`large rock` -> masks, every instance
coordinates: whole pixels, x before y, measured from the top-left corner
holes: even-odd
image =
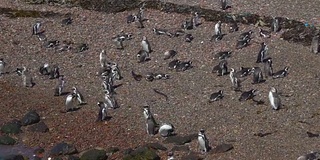
[[[64,155],[69,155],[77,153],[77,149],[72,145],[62,142],[63,143],[60,143],[56,145],[52,148],[50,152],[50,156],[51,156],[55,157],[53,156]]]
[[[125,156],[123,160],[160,160],[160,158],[155,151],[155,150],[150,148],[146,146],[141,146],[143,147],[140,147],[131,152],[127,155]]]
[[[10,122],[6,124],[1,127],[1,132],[8,134],[17,134],[21,132],[21,125],[20,121],[14,121]]]
[[[1,160],[25,160],[25,157],[22,155],[19,154],[15,155],[9,155],[4,157],[0,157]]]
[[[180,136],[172,136],[167,138],[162,142],[165,143],[173,143],[177,145],[185,145],[183,144],[188,143],[197,138],[197,134],[190,134],[192,135]]]
[[[233,145],[232,144],[228,144],[222,143],[224,144],[221,144],[217,146],[213,149],[212,150],[211,152],[214,153],[221,153],[226,152],[233,149]]]
[[[80,160],[105,160],[109,157],[106,155],[106,151],[101,149],[89,149],[91,150],[84,151],[84,152],[81,157]]]
[[[14,139],[8,136],[0,136],[0,144],[5,145],[14,145],[16,142]]]
[[[165,151],[168,149],[159,143],[149,143],[145,145],[144,146],[152,149]]]
[[[21,123],[24,127],[25,126],[37,123],[40,121],[40,117],[38,113],[34,110],[33,110],[29,112],[21,119]]]
[[[39,121],[41,122],[32,125],[28,127],[28,130],[32,132],[40,132],[44,133],[49,131],[49,129],[47,125],[42,121]]]

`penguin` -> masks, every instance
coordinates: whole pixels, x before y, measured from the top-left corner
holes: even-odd
[[[251,69],[252,71],[252,68],[246,67],[240,67],[240,70],[237,72],[235,74],[236,77],[240,77],[241,78],[247,76],[252,73]]]
[[[191,35],[193,34],[186,34],[185,38],[185,42],[189,42],[189,43],[195,38]]]
[[[281,101],[278,93],[276,88],[272,87],[271,86],[271,90],[269,92],[269,96],[268,94],[269,100],[271,105],[274,110],[278,110],[281,106]]]
[[[144,20],[143,15],[145,6],[145,2],[141,4],[143,5],[140,7],[139,6],[139,10],[136,17],[141,20]]]
[[[229,75],[232,85],[232,86],[236,92],[237,91],[239,90],[241,86],[240,85],[240,79],[239,81],[238,77],[235,76],[235,69],[233,68],[232,67]]]
[[[0,77],[1,75],[7,73],[5,72],[6,64],[6,63],[3,58],[0,58]]]
[[[123,50],[124,49],[123,40],[124,42],[124,37],[116,37],[112,40],[114,41],[116,45],[116,49]]]
[[[133,17],[135,18],[135,22],[134,20],[136,27],[142,29],[140,28],[145,28],[144,24],[143,23],[143,19],[140,18],[142,17],[137,16]]]
[[[168,50],[164,52],[164,60],[166,60],[174,57],[177,53],[175,50]]]
[[[181,26],[184,30],[189,30],[193,29],[193,24],[192,20],[186,19]]]
[[[183,62],[177,63],[175,68],[177,72],[184,71],[189,69],[192,68],[192,62],[190,61],[187,61]]]
[[[275,32],[279,32],[281,29],[279,22],[279,19],[276,17],[274,17],[272,21],[271,28],[272,31]]]
[[[55,48],[55,52],[59,52],[60,53],[65,51],[69,51],[73,48],[69,45],[71,44],[67,44],[63,43],[63,44],[58,46]]]
[[[279,78],[283,78],[287,76],[288,74],[289,67],[287,66],[285,67],[284,68],[284,69],[277,72],[272,75],[273,79]]]
[[[224,97],[223,92],[222,90],[218,90],[220,91],[211,94],[210,97],[209,102],[212,102],[220,100]]]
[[[271,58],[268,58],[263,61],[264,65],[264,72],[266,77],[271,76],[273,76],[273,73],[272,60]]]
[[[33,25],[32,30],[32,35],[38,35],[40,32],[41,22],[37,22]]]
[[[239,101],[244,101],[249,100],[254,98],[252,97],[254,97],[256,92],[258,91],[254,89],[249,90],[251,91],[246,91],[242,93],[239,99]]]
[[[221,51],[223,52],[219,52],[215,54],[213,59],[225,60],[231,56],[232,52],[233,51]]]
[[[73,93],[72,93],[67,96],[65,104],[66,104],[66,112],[70,111],[75,109],[73,102],[76,97],[77,96]]]
[[[262,42],[261,45],[260,50],[257,57],[256,63],[262,63],[265,58],[266,58],[268,49],[267,44],[264,42]]]
[[[203,152],[208,152],[209,150],[209,141],[206,136],[205,134],[205,130],[204,129],[200,129],[199,133],[198,134],[198,142],[200,147],[200,151]]]
[[[238,25],[236,21],[232,21],[229,25],[229,33],[232,33],[238,31],[239,29]]]
[[[218,65],[217,65],[213,68],[212,73],[216,72],[217,74],[218,72],[218,76],[222,76],[227,74],[228,72],[227,61],[225,60],[221,60]]]
[[[64,19],[61,21],[62,26],[64,26],[72,24],[73,20],[71,17],[68,17]]]
[[[176,59],[174,61],[173,59],[170,63],[169,61],[168,68],[171,70],[176,69],[177,65],[181,63],[181,61]]]
[[[260,37],[269,38],[271,37],[271,32],[267,30],[263,30],[262,28],[259,28],[259,33]]]
[[[82,43],[77,46],[77,51],[78,53],[83,52],[89,49],[89,48],[88,44],[84,43]]]
[[[149,135],[155,135],[156,133],[156,125],[152,119],[151,117],[148,117],[146,121],[146,127],[148,136]]]
[[[41,75],[49,75],[51,71],[50,67],[48,63],[45,63],[44,65],[39,68],[39,71]]]
[[[220,0],[221,4],[221,9],[224,10],[228,9],[229,7],[227,1],[228,0]]]
[[[142,75],[136,74],[132,69],[131,73],[132,77],[137,81],[141,81],[142,77]]]
[[[253,83],[251,84],[255,84],[259,83],[264,82],[262,71],[260,67],[253,67],[251,71],[252,71],[253,75]]]
[[[52,40],[45,42],[44,45],[46,48],[53,48],[59,45],[61,43],[57,40]]]
[[[144,105],[146,106],[143,106],[143,114],[145,119],[149,118],[147,117],[152,117],[152,112],[151,114],[150,107],[148,105]]]
[[[21,68],[16,68],[15,72],[16,72],[18,76],[22,76],[22,75],[24,68],[23,67]]]
[[[238,42],[239,41],[243,41],[244,40],[251,39],[251,34],[252,36],[253,32],[254,31],[250,30],[246,32],[245,32],[241,34],[240,34]]]
[[[124,41],[125,40],[129,40],[133,39],[133,35],[130,33],[124,33],[120,34],[113,38],[119,38],[123,40]]]
[[[153,32],[157,35],[167,35],[168,30],[162,29],[153,28]]]
[[[47,38],[45,34],[41,32],[37,34],[37,36],[38,40],[43,42],[47,40]]]
[[[222,34],[221,29],[221,21],[219,21],[215,24],[214,31],[214,35],[221,35]]]
[[[186,33],[182,30],[177,30],[173,32],[172,35],[176,37],[178,37]]]
[[[85,102],[83,96],[76,87],[72,87],[72,91],[75,96],[75,98],[77,98],[79,105],[83,105],[87,103]]]
[[[148,52],[144,50],[141,50],[137,53],[138,63],[141,63],[151,60],[150,56]]]
[[[163,137],[168,137],[172,135],[173,135],[175,129],[173,125],[168,123],[168,124],[165,123],[161,125],[159,129],[159,134]]]
[[[168,156],[167,160],[174,160],[174,154],[171,150],[170,152],[168,152],[167,156]]]
[[[311,52],[315,54],[318,54],[319,52],[319,34],[317,34],[313,36],[311,44]]]
[[[107,63],[107,56],[105,50],[103,50],[100,52],[99,59],[101,67],[106,67]]]
[[[23,82],[23,86],[26,87],[32,87],[36,84],[33,82],[33,77],[32,77],[30,72],[29,69],[28,69],[25,67],[23,67],[23,69],[21,73],[22,78]]]
[[[148,53],[151,53],[152,52],[151,47],[149,42],[145,36],[143,36],[143,40],[141,42],[142,49]]]
[[[65,82],[64,77],[65,76],[61,76],[58,78],[58,82],[56,87],[55,90],[54,96],[61,96],[63,92]]]
[[[236,44],[236,49],[241,49],[248,46],[250,41],[251,41],[251,38],[249,38],[242,40],[238,40]]]
[[[120,70],[117,63],[112,63],[110,67],[111,67],[111,74],[113,79],[116,80],[121,80],[123,78],[121,74]]]
[[[98,118],[97,121],[102,121],[106,120],[108,116],[107,115],[107,107],[105,103],[103,102],[98,102],[97,104],[99,108]]]
[[[158,80],[162,79],[166,80],[164,79],[168,79],[171,77],[167,74],[161,73],[157,73],[153,74],[155,79],[159,79]]]
[[[130,14],[132,15],[128,15],[126,18],[127,24],[129,24],[135,21],[135,19],[134,15]]]
[[[146,76],[146,80],[150,82],[152,82],[155,78],[153,74],[154,73],[148,73]]]
[[[113,94],[114,92],[113,81],[112,77],[108,76],[106,76],[102,83],[103,91],[104,93],[109,94]]]
[[[105,93],[104,99],[105,97],[106,105],[109,107],[107,108],[114,109],[119,108],[118,104],[115,98],[113,93]]]
[[[198,12],[195,12],[192,18],[192,20],[193,28],[194,28],[198,27],[201,23],[200,20],[200,16]]]
[[[60,70],[59,72],[60,68],[56,65],[54,65],[50,71],[49,75],[49,79],[53,79],[61,77],[60,76]]]

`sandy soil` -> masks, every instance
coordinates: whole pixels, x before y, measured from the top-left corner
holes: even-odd
[[[8,70],[13,71],[16,67],[26,66],[31,69],[36,85],[32,88],[21,87],[22,78],[14,74],[8,74],[0,77],[1,95],[1,116],[0,125],[13,119],[20,119],[27,111],[34,109],[41,115],[41,119],[50,127],[49,133],[31,133],[26,131],[16,137],[31,147],[38,146],[44,147],[48,152],[54,144],[63,141],[73,143],[80,151],[93,147],[107,148],[113,146],[118,146],[121,150],[151,142],[160,142],[164,139],[159,136],[151,137],[146,134],[145,127],[145,121],[142,114],[142,105],[148,103],[158,122],[171,122],[176,128],[176,132],[183,135],[198,132],[200,128],[204,128],[210,143],[213,147],[221,143],[230,143],[234,145],[234,149],[226,153],[201,155],[207,159],[295,159],[300,155],[308,153],[319,148],[319,142],[315,139],[306,137],[307,130],[318,134],[320,125],[318,104],[319,82],[319,72],[317,66],[320,62],[319,57],[310,53],[308,47],[290,43],[278,39],[279,35],[273,34],[271,39],[264,39],[257,36],[258,29],[253,26],[240,25],[240,31],[226,35],[221,42],[209,42],[213,32],[214,22],[205,22],[195,30],[187,31],[195,37],[192,43],[185,43],[183,37],[172,38],[155,35],[152,31],[153,27],[168,28],[178,28],[183,20],[188,17],[183,15],[162,13],[154,10],[145,10],[145,16],[150,20],[145,23],[146,28],[138,29],[133,24],[127,25],[124,18],[133,12],[123,12],[109,15],[77,8],[66,8],[38,5],[28,5],[8,0],[0,2],[0,7],[5,7],[46,11],[52,11],[64,14],[71,13],[74,20],[70,26],[61,27],[61,20],[65,17],[45,18],[18,18],[12,19],[0,14],[1,38],[0,56],[8,63]],[[232,56],[228,61],[228,66],[232,68],[261,66],[255,62],[260,42],[266,42],[269,47],[269,54],[273,59],[274,70],[277,71],[286,66],[290,67],[288,78],[280,79],[268,79],[265,83],[252,85],[250,76],[243,84],[243,90],[258,89],[260,94],[256,98],[265,101],[265,105],[257,105],[251,101],[239,102],[240,93],[231,90],[231,83],[228,76],[220,77],[210,71],[219,62],[213,59],[213,53],[226,50],[234,50]],[[97,102],[103,100],[103,95],[101,87],[101,79],[95,75],[99,67],[99,54],[102,49],[106,50],[110,61],[117,62],[122,72],[124,79],[116,83],[124,85],[116,89],[116,97],[121,107],[108,113],[113,117],[110,121],[99,123],[95,122],[98,112]],[[65,96],[54,97],[54,88],[57,82],[39,74],[38,69],[43,63],[58,64],[67,81],[65,90],[70,91],[73,86],[78,87],[88,103],[79,110],[71,113],[59,113],[64,108]],[[53,49],[44,48],[36,37],[31,37],[31,27],[38,19],[43,23],[43,28],[49,40],[67,40],[76,43],[88,43],[90,49],[82,53],[67,52],[55,53]],[[184,72],[176,72],[168,70],[168,60],[163,60],[163,53],[171,48],[178,52],[176,58],[193,62],[194,68]],[[154,51],[151,55],[151,61],[141,64],[137,63],[136,55],[140,48],[141,36],[146,36],[149,40]],[[159,72],[168,73],[172,78],[168,80],[162,80],[151,82],[144,80],[137,82],[131,76],[131,70],[141,74],[149,72]],[[284,107],[278,111],[272,110],[267,98],[268,92],[272,85],[280,91]],[[250,29],[255,31],[254,39],[250,46],[241,50],[235,50],[235,43],[240,33]],[[118,34],[122,31],[133,33],[135,39],[125,42],[125,50],[117,50],[110,38]],[[225,94],[224,100],[209,104],[208,99],[211,93],[223,89]],[[291,9],[288,14],[296,19],[309,18],[316,10],[309,9],[305,16],[291,14]],[[169,101],[165,101],[163,97],[153,92],[154,87],[169,96]],[[189,144],[191,151],[198,151],[197,140]],[[258,137],[253,135],[260,132],[272,134],[263,137]],[[122,156],[120,151],[109,159],[118,159]],[[274,3],[270,3],[265,11],[273,10]],[[227,26],[223,23],[223,32],[227,31]],[[177,158],[187,153],[176,153]],[[164,158],[165,152],[158,152]],[[291,2],[294,7],[299,2]],[[239,11],[235,7],[230,10]],[[251,11],[249,6],[246,11]]]

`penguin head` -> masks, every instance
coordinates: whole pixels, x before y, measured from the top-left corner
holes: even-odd
[[[219,90],[218,93],[222,95],[223,94],[223,90]]]
[[[273,93],[277,93],[277,89],[273,87],[272,86],[270,91]]]
[[[234,68],[230,68],[231,72],[230,70],[230,74],[232,71],[232,73],[236,71],[235,70]]]
[[[204,134],[205,130],[204,129],[200,129],[200,133],[203,134]]]
[[[0,58],[0,61],[3,61],[3,58]]]
[[[288,72],[289,68],[287,65],[284,69],[284,71]]]
[[[146,41],[147,40],[146,36],[143,36],[143,41]]]
[[[72,87],[72,90],[74,93],[77,92],[77,88],[76,87]]]

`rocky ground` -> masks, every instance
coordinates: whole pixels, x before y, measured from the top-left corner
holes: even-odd
[[[152,27],[172,29],[180,27],[181,22],[190,16],[171,13],[165,13],[155,10],[145,10],[145,17],[149,19],[143,29],[136,28],[134,24],[127,24],[124,17],[137,11],[126,11],[114,14],[107,14],[75,8],[41,5],[27,5],[17,1],[5,0],[0,2],[0,7],[28,10],[51,11],[62,15],[48,18],[10,18],[5,14],[0,15],[1,37],[0,57],[6,61],[8,71],[14,71],[17,67],[26,66],[30,68],[36,84],[33,88],[21,87],[22,78],[13,73],[0,76],[1,96],[1,113],[0,126],[14,119],[21,119],[29,110],[36,110],[49,129],[47,133],[30,132],[24,126],[22,133],[12,136],[21,143],[31,147],[43,147],[47,152],[58,142],[67,142],[75,145],[79,151],[97,147],[104,148],[117,147],[121,150],[108,159],[122,159],[124,149],[140,146],[147,143],[165,141],[160,135],[148,136],[145,129],[145,121],[142,114],[142,105],[149,104],[158,123],[167,122],[174,124],[177,135],[186,135],[197,133],[203,127],[213,148],[222,143],[232,144],[234,148],[228,152],[217,154],[210,153],[202,155],[198,150],[197,140],[187,144],[190,150],[174,153],[178,159],[190,152],[194,152],[205,159],[295,159],[301,155],[319,149],[318,138],[309,138],[305,132],[319,133],[319,111],[318,107],[319,73],[317,66],[320,61],[318,56],[310,53],[309,47],[287,42],[279,38],[281,33],[273,34],[269,40],[257,36],[258,28],[239,24],[240,31],[228,34],[219,42],[210,42],[215,22],[205,22],[197,28],[189,31],[195,38],[191,43],[184,42],[184,36],[172,38],[153,34]],[[219,62],[213,59],[213,53],[226,50],[233,50],[232,56],[228,61],[228,66],[233,68],[263,66],[255,63],[261,42],[266,42],[269,47],[268,53],[273,59],[274,70],[278,71],[289,65],[289,76],[282,79],[267,79],[265,83],[252,85],[250,76],[243,84],[243,91],[258,89],[260,94],[256,97],[266,102],[260,106],[251,101],[239,102],[238,99],[241,93],[232,91],[229,76],[218,76],[210,71]],[[122,85],[116,89],[116,96],[121,108],[109,111],[112,120],[99,123],[95,122],[98,114],[97,102],[103,100],[100,78],[96,76],[99,66],[99,54],[102,49],[106,49],[109,61],[118,62],[124,78],[116,83]],[[80,110],[68,113],[62,113],[66,96],[54,97],[54,88],[57,82],[39,74],[38,69],[43,63],[58,64],[66,80],[66,90],[70,91],[73,86],[79,87],[87,102]],[[89,44],[89,50],[78,54],[73,51],[57,53],[52,49],[45,48],[37,38],[31,35],[31,28],[36,21],[41,21],[46,34],[49,40],[70,41],[75,44],[84,43]],[[171,48],[178,52],[176,59],[193,61],[193,68],[184,72],[170,71],[167,66],[170,60],[163,60],[163,53]],[[141,64],[137,63],[136,54],[141,48],[140,43],[144,35],[148,38],[152,47],[151,60]],[[132,70],[143,75],[149,72],[162,72],[170,75],[171,79],[149,82],[145,80],[135,81],[130,74]],[[277,111],[272,110],[267,98],[268,92],[273,85],[279,90],[284,107]],[[240,50],[235,50],[235,43],[240,33],[250,29],[254,31],[254,38],[250,46]],[[122,31],[134,34],[134,39],[125,42],[125,50],[117,50],[111,38]],[[319,18],[316,9],[306,4],[305,16],[288,13],[290,18],[309,19]],[[260,3],[243,5],[233,1],[231,11],[250,11],[254,8],[261,7]],[[220,102],[208,103],[209,94],[224,89],[225,97]],[[62,27],[61,20],[69,13],[73,19],[73,24]],[[154,87],[169,96],[168,102],[160,95],[153,92]],[[255,13],[266,15],[273,9],[267,7],[266,11],[257,9]],[[164,160],[168,151],[157,151]],[[254,136],[259,133],[272,133],[263,137]],[[225,34],[228,28],[227,24],[222,25]],[[174,146],[170,144],[165,145],[169,150]],[[271,2],[269,6],[275,6]]]

